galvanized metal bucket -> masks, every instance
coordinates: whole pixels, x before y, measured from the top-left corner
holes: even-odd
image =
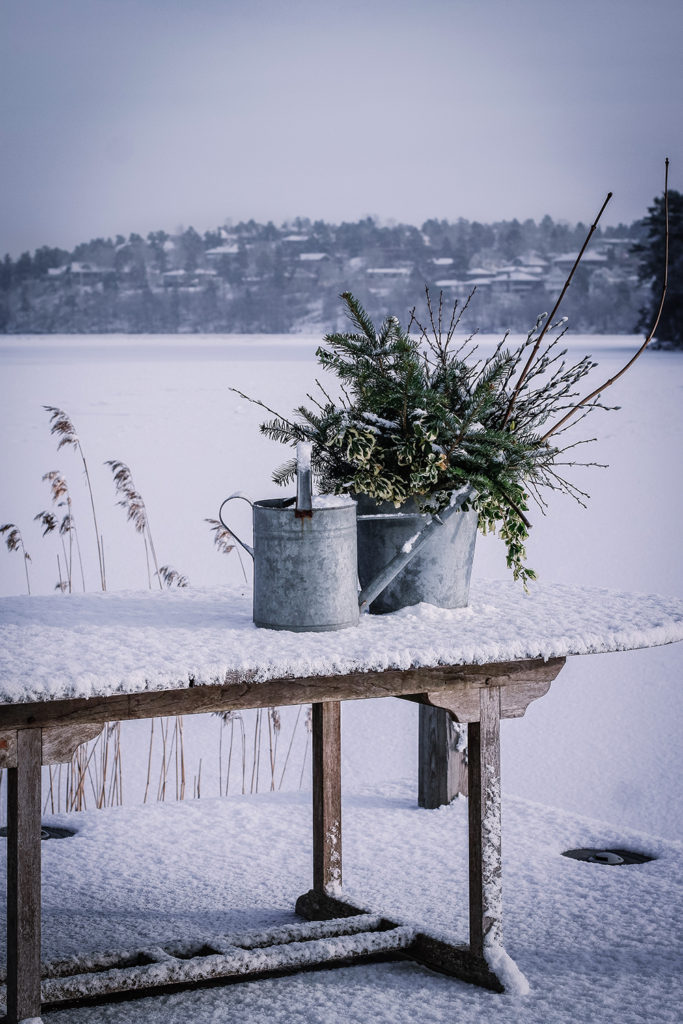
[[[253,547],[243,542],[230,530],[234,538],[254,559],[253,619],[256,626],[300,632],[336,630],[356,625],[359,618],[356,533],[356,507],[354,502],[341,498],[337,506],[314,507],[305,515],[295,505],[293,500],[274,499],[252,502],[254,541]],[[228,501],[244,496],[234,495]]]
[[[369,609],[371,613],[380,614],[424,602],[447,608],[465,607],[468,603],[470,582],[477,530],[478,517],[476,511],[462,511],[458,506],[450,515],[442,514],[438,528],[429,527],[430,517],[419,513],[413,500],[397,509],[389,502],[379,504],[364,495],[358,495],[358,570],[361,587],[368,588],[387,565],[403,552],[414,550],[413,556],[385,587],[372,599]]]
[[[471,492],[465,488],[454,496],[450,507],[437,518],[417,514],[387,515],[375,508],[376,514],[359,516],[357,532],[356,502],[345,496],[311,497],[310,452],[301,444],[297,452],[297,498],[252,501],[239,493],[225,499],[218,514],[222,524],[254,560],[253,621],[259,627],[300,632],[337,630],[358,624],[359,610],[389,611],[425,600],[450,608],[466,604],[474,543],[476,513],[460,513],[459,506]],[[244,543],[223,520],[223,507],[235,498],[247,501],[253,512],[253,546]]]

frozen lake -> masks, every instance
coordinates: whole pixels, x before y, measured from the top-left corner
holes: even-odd
[[[319,336],[106,336],[1,337],[0,342],[0,393],[4,414],[4,442],[0,456],[0,523],[17,523],[29,552],[31,587],[37,593],[51,593],[57,581],[58,539],[42,536],[34,516],[51,505],[44,473],[58,468],[69,481],[83,550],[87,589],[97,589],[97,555],[81,465],[71,448],[57,452],[43,405],[61,406],[73,420],[88,460],[105,552],[109,590],[146,588],[145,549],[117,503],[107,459],[126,462],[146,503],[160,564],[171,564],[197,586],[241,580],[239,560],[216,552],[205,518],[215,517],[222,499],[237,489],[257,499],[277,495],[269,474],[283,460],[284,450],[258,433],[263,413],[228,390],[234,386],[285,413],[304,400],[318,373],[314,355]],[[632,828],[679,839],[683,808],[679,780],[683,772],[681,746],[683,645],[646,651],[571,659],[546,698],[532,706],[523,720],[503,723],[503,784],[510,793]],[[528,560],[542,579],[681,596],[682,573],[680,454],[683,442],[683,353],[647,352],[607,394],[622,411],[594,413],[584,436],[600,436],[585,456],[611,468],[575,470],[570,478],[592,494],[587,511],[555,494],[546,518],[534,510]],[[394,701],[344,707],[346,784],[364,785],[376,778],[415,778],[417,710]],[[216,719],[185,722],[190,776],[203,755],[202,794],[217,795],[213,748],[217,747]],[[572,352],[594,354],[601,380],[614,374],[637,348],[636,337],[568,337]],[[136,767],[146,755],[146,740],[136,725],[127,737],[126,802],[141,799],[145,776]],[[485,577],[506,577],[502,545],[494,538],[478,538],[474,572]],[[26,592],[22,557],[3,548],[0,552],[0,594]],[[234,522],[248,534],[248,508]],[[289,784],[299,785],[298,767]]]

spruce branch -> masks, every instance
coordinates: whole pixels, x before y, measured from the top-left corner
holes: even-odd
[[[274,410],[258,399],[252,398],[236,388],[230,386],[230,390],[237,394],[244,399],[252,404],[259,406],[292,429],[296,429],[296,425],[282,416]]]

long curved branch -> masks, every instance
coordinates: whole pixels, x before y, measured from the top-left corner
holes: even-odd
[[[548,316],[523,370],[516,384],[505,414],[501,429],[504,428],[510,418],[514,405],[522,385],[528,373],[545,334],[554,320],[561,303],[570,285],[571,281],[602,215],[613,194],[609,192],[589,231],[581,249],[575,261],[552,311]]]
[[[664,273],[662,291],[655,320],[644,342],[630,360],[624,365],[620,371],[584,398],[571,409],[542,436],[541,441],[545,441],[582,408],[615,382],[629,369],[651,342],[659,323],[664,304],[668,281],[669,247],[669,219],[668,196],[668,181],[669,159],[666,157],[665,164],[664,207],[665,215]]]

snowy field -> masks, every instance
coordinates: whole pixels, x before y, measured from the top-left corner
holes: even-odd
[[[158,1020],[332,1021],[342,999],[352,1021],[577,1021],[675,1021],[673,922],[661,917],[681,908],[673,889],[681,874],[681,838],[683,755],[681,748],[683,644],[647,650],[571,658],[545,698],[531,705],[524,719],[502,723],[506,926],[510,951],[530,978],[534,991],[525,1007],[401,964],[362,968],[233,988],[225,998],[211,992],[171,997]],[[186,575],[193,586],[243,582],[239,560],[216,552],[206,520],[235,489],[260,499],[278,494],[269,476],[285,452],[257,432],[263,413],[228,390],[236,387],[286,413],[313,387],[317,337],[54,337],[0,338],[0,397],[4,414],[4,442],[0,455],[0,522],[19,525],[29,554],[32,591],[53,593],[60,545],[54,536],[43,539],[34,515],[51,506],[45,472],[59,468],[69,481],[83,549],[87,589],[97,590],[97,554],[81,466],[71,448],[57,452],[43,405],[59,406],[69,413],[89,461],[110,591],[148,587],[143,545],[117,504],[107,459],[127,462],[147,507],[159,560]],[[46,956],[83,942],[84,919],[104,892],[115,893],[114,905],[98,914],[96,946],[121,945],[125,935],[189,932],[206,924],[219,931],[291,919],[292,898],[309,886],[305,839],[309,797],[296,791],[308,782],[306,730],[290,714],[283,716],[281,750],[295,736],[282,793],[219,801],[218,765],[230,735],[213,717],[184,720],[190,792],[201,762],[201,803],[135,808],[143,800],[149,735],[147,722],[125,726],[122,751],[124,807],[69,817],[82,830],[76,840],[44,843],[47,885]],[[600,435],[587,457],[611,468],[574,471],[572,478],[592,494],[588,510],[553,495],[549,516],[535,514],[528,559],[542,580],[683,597],[680,454],[683,443],[683,353],[648,352],[608,394],[621,411],[593,415],[587,436]],[[344,783],[349,805],[349,889],[410,920],[424,911],[438,931],[453,928],[452,909],[436,897],[424,905],[424,871],[415,837],[428,830],[437,850],[461,842],[463,803],[434,813],[415,810],[417,708],[392,700],[343,706]],[[586,874],[586,866],[556,856],[561,849],[589,844],[590,840],[660,852],[654,864]],[[574,353],[593,352],[602,380],[614,374],[636,349],[637,338],[570,337]],[[156,1020],[155,1011],[131,1004],[46,1016],[56,1022]],[[507,578],[502,546],[495,538],[478,538],[474,577]],[[401,884],[397,892],[389,873],[370,882],[369,868],[400,833],[408,838],[406,852],[396,855]],[[21,556],[0,550],[0,596],[26,593]],[[203,846],[203,821],[219,830],[206,849],[210,883],[193,876],[192,832]],[[449,857],[428,867],[431,892],[461,887]],[[244,885],[241,911],[226,912],[253,857],[266,887]],[[81,848],[90,868],[100,864],[92,892],[78,892],[75,881]],[[168,919],[155,893],[169,881],[180,886]],[[233,849],[225,891],[221,887],[221,842]],[[235,515],[235,529],[248,535],[248,509]],[[380,978],[382,1005],[366,1007]],[[234,853],[234,830],[247,842],[243,855]],[[235,768],[230,792],[240,792]]]
[[[682,1000],[680,914],[682,845],[611,827],[510,796],[503,805],[504,936],[507,948],[531,985],[528,996],[492,993],[432,972],[408,961],[352,967],[43,1014],[43,1024],[453,1024],[678,1024]],[[292,792],[96,811],[49,819],[79,829],[75,838],[43,842],[43,949],[45,959],[96,950],[115,950],[293,924],[295,899],[310,887],[310,796]],[[387,783],[348,795],[343,804],[345,896],[457,943],[467,935],[466,801],[431,811],[417,809],[411,785]],[[560,856],[568,848],[622,844],[658,858],[646,864],[616,867],[588,864]]]

